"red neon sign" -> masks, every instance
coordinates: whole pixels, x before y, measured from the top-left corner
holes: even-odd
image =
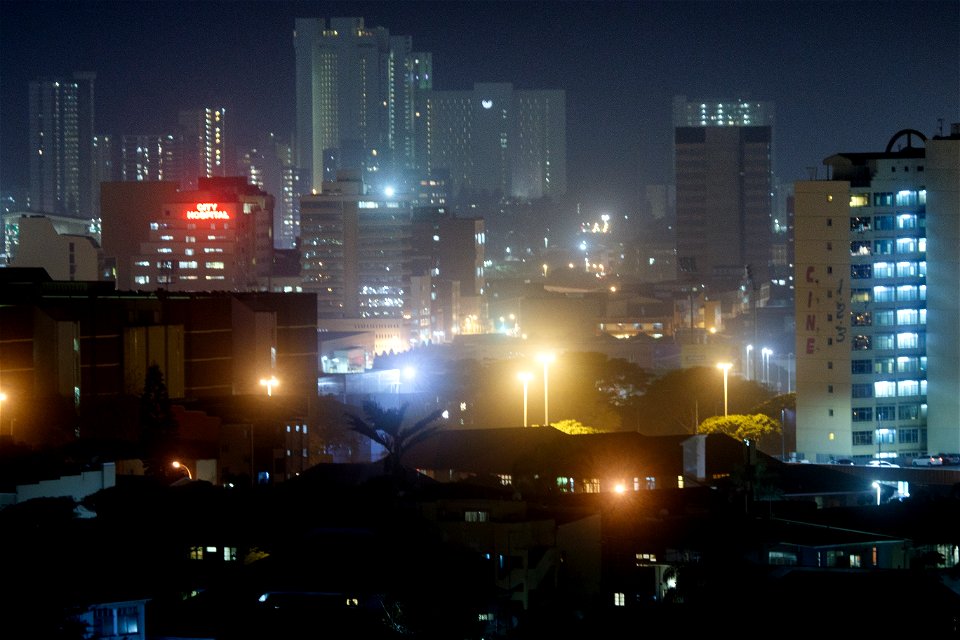
[[[229,212],[224,210],[219,209],[218,203],[197,203],[194,209],[189,209],[184,213],[187,220],[228,220],[232,217]]]

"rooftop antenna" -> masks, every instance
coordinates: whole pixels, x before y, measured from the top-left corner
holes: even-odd
[[[937,132],[938,130],[938,136],[942,138],[943,132],[943,125],[944,119],[941,117],[937,119],[938,125]]]

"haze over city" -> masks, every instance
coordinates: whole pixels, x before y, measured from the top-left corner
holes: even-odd
[[[785,183],[808,177],[808,167],[821,167],[822,159],[836,152],[881,148],[895,131],[912,127],[930,136],[959,118],[960,99],[960,4],[953,0],[906,1],[714,1],[640,2],[594,1],[303,2],[271,1],[61,2],[2,0],[0,4],[0,148],[0,188],[27,186],[27,86],[30,80],[90,70],[96,73],[96,131],[112,135],[157,132],[176,121],[177,110],[212,103],[229,107],[233,141],[240,145],[266,130],[288,137],[294,130],[294,19],[357,16],[396,35],[411,35],[414,50],[434,53],[434,88],[463,90],[478,82],[509,82],[519,89],[561,89],[566,92],[567,114],[568,194],[591,214],[606,210],[635,210],[644,185],[665,182],[671,177],[672,97],[725,101],[743,98],[775,103],[774,172]]]

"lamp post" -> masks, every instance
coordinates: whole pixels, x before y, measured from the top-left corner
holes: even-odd
[[[185,470],[188,476],[188,479],[192,480],[192,474],[190,470],[187,466],[183,464],[178,461],[173,461],[171,464],[172,468]]]
[[[260,385],[265,386],[267,390],[267,395],[272,397],[272,391],[273,387],[278,386],[280,382],[272,375],[268,378],[264,378],[259,381]]]
[[[517,374],[523,385],[523,426],[528,427],[528,385],[533,376],[528,372],[521,372]]]
[[[724,416],[728,416],[728,373],[733,363],[725,362],[716,364],[717,368],[722,370],[723,374],[724,403]]]
[[[753,380],[753,371],[752,352],[754,347],[751,343],[746,346],[746,364],[745,371],[747,380]]]
[[[792,389],[791,381],[792,371],[794,367],[795,360],[794,359],[795,357],[793,353],[789,353],[787,356],[787,394],[791,393]]]
[[[885,428],[880,428],[879,425],[876,430],[877,438],[878,452],[877,457],[878,461],[882,459],[882,445],[883,437],[888,434],[892,430]]]
[[[548,366],[555,361],[555,355],[552,353],[543,353],[538,356],[538,360],[543,363],[544,405],[544,425],[549,427],[549,415],[548,392]]]
[[[769,367],[770,357],[773,353],[773,350],[765,347],[763,347],[761,351],[762,357],[762,380],[763,384],[769,384]]]

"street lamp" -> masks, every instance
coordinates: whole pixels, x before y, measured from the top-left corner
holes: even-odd
[[[182,464],[178,461],[173,461],[171,464],[172,467],[176,469],[181,469],[185,470],[187,474],[189,479],[192,480],[192,474],[190,470],[187,466]]]
[[[528,385],[533,376],[530,372],[521,372],[517,374],[523,385],[523,426],[528,427]]]
[[[548,398],[548,366],[555,361],[555,355],[552,353],[543,353],[538,356],[538,360],[543,363],[543,367],[544,373],[543,377],[544,389],[544,425],[549,427]]]
[[[724,416],[728,416],[728,373],[733,363],[725,362],[716,364],[717,368],[722,370],[723,374],[724,403]]]
[[[751,343],[746,346],[746,356],[747,360],[745,369],[746,371],[746,377],[749,381],[753,379],[753,373],[752,352],[754,347]]]
[[[267,395],[272,397],[272,391],[273,387],[278,386],[279,382],[272,374],[269,378],[260,379],[259,383],[267,388]]]
[[[773,350],[765,347],[761,349],[762,359],[762,366],[763,368],[762,373],[763,383],[768,385],[769,381],[769,367],[770,357],[773,353]]]
[[[876,428],[878,450],[877,457],[878,460],[882,460],[882,443],[883,439],[887,434],[891,433],[891,430],[887,428]]]

